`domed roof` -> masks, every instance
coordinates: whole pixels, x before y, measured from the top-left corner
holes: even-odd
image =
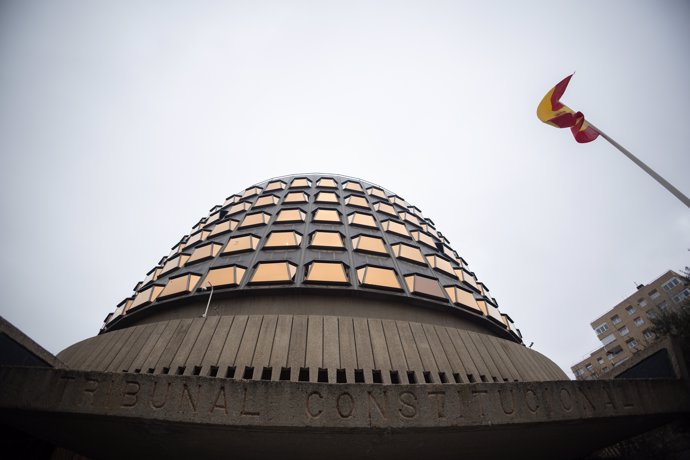
[[[434,224],[421,210],[400,196],[374,183],[355,178],[330,174],[300,174],[275,178],[255,184],[228,197],[198,222],[147,275],[136,287],[134,295],[124,300],[106,319],[104,330],[116,329],[121,323],[134,324],[138,312],[167,308],[191,297],[207,296],[212,286],[215,296],[270,290],[318,290],[341,294],[386,296],[402,301],[410,301],[422,307],[450,312],[477,322],[490,331],[519,342],[522,338],[509,316],[500,312],[497,303],[484,283],[479,281],[466,262]]]

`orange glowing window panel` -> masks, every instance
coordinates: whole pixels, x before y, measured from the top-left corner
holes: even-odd
[[[160,299],[170,297],[177,296],[190,293],[196,286],[201,276],[197,274],[187,274],[170,279],[159,296]]]
[[[331,223],[341,223],[340,215],[338,211],[334,209],[317,209],[314,214],[313,220],[314,222]]]
[[[414,240],[431,247],[436,249],[436,245],[435,242],[431,236],[423,232],[419,231],[413,231],[412,236]]]
[[[189,237],[185,243],[184,247],[188,247],[198,242],[202,241],[206,239],[210,233],[211,232],[207,230],[203,230],[193,234]]]
[[[268,223],[270,216],[269,214],[262,212],[247,214],[238,228],[245,228],[264,225]]]
[[[396,274],[393,269],[373,266],[364,266],[357,269],[357,275],[359,282],[362,286],[396,290],[402,290]]]
[[[190,256],[185,254],[181,254],[168,260],[163,267],[161,271],[161,276],[181,267],[186,263]]]
[[[249,284],[272,283],[291,283],[293,280],[296,273],[297,267],[289,262],[262,262],[257,265]]]
[[[450,298],[452,303],[461,306],[468,308],[480,313],[483,313],[478,304],[472,293],[470,292],[455,286],[447,286],[445,288],[446,292]]]
[[[304,222],[306,214],[299,209],[282,209],[279,213],[277,218],[275,222],[278,223],[285,223]]]
[[[408,212],[405,212],[400,214],[400,218],[419,227],[421,227],[421,223],[419,219],[414,215],[413,214]]]
[[[243,236],[233,237],[229,239],[228,243],[224,249],[223,254],[233,254],[245,252],[255,250],[258,246],[260,239],[252,235],[245,235]]]
[[[248,189],[242,194],[242,198],[244,199],[256,195],[261,192],[262,189],[259,187],[253,187],[249,189]]]
[[[335,180],[331,178],[322,178],[317,181],[317,187],[328,188],[337,188],[337,184]]]
[[[239,213],[248,210],[251,206],[251,204],[246,202],[243,202],[235,204],[228,209],[228,215],[231,215]]]
[[[222,245],[218,243],[213,243],[209,244],[205,244],[196,248],[193,252],[191,256],[187,261],[186,265],[188,265],[215,257],[221,249]]]
[[[419,248],[402,243],[400,243],[391,245],[394,254],[397,258],[426,266],[426,261],[422,253]]]
[[[376,221],[372,215],[356,212],[348,215],[348,222],[353,225],[371,228],[377,228]]]
[[[142,306],[147,305],[155,301],[162,291],[163,291],[164,287],[159,285],[154,285],[137,294],[133,301],[130,305],[125,308],[125,312],[138,307]]]
[[[277,231],[271,233],[268,238],[264,248],[269,249],[291,249],[299,247],[303,237],[298,233],[294,231]]]
[[[367,189],[368,194],[374,196],[385,199],[387,200],[387,196],[383,190],[377,187],[371,187]]]
[[[343,241],[342,236],[339,232],[327,231],[315,231],[311,236],[310,247],[315,248],[338,249],[344,249],[344,245]]]
[[[387,255],[386,247],[382,238],[369,236],[365,235],[361,235],[353,238],[353,246],[356,251],[371,253],[376,254],[380,254]]]
[[[265,195],[258,198],[253,207],[256,208],[274,205],[278,203],[279,200],[277,196],[273,195]]]
[[[348,284],[348,278],[344,264],[337,262],[314,262],[309,265],[305,280],[306,282],[321,283],[344,284]]]
[[[338,197],[335,192],[319,192],[316,197],[316,198],[315,202],[320,203],[337,203],[339,202]]]
[[[410,234],[404,225],[395,221],[387,220],[382,223],[383,229],[387,232],[410,238]]]
[[[267,185],[264,191],[273,191],[282,190],[286,188],[286,183],[280,180],[276,181],[273,181],[268,184]]]
[[[436,279],[416,274],[405,275],[405,281],[409,290],[413,294],[441,299],[445,299],[444,291],[443,290]]]
[[[284,203],[306,203],[308,200],[308,195],[304,192],[289,192],[286,196],[284,200]]]
[[[294,178],[292,182],[290,186],[290,187],[294,188],[303,187],[310,187],[311,183],[309,179],[305,178]]]
[[[470,286],[471,286],[477,291],[481,291],[477,283],[475,276],[468,272],[461,269],[455,269],[455,272],[459,280],[464,282]]]
[[[226,233],[234,230],[238,226],[238,221],[230,219],[226,221],[218,223],[211,232],[209,236],[212,237]]]
[[[404,208],[406,208],[410,205],[405,200],[398,196],[393,196],[389,197],[389,200],[393,203]]]
[[[346,190],[358,192],[362,192],[364,191],[362,187],[359,183],[351,181],[348,181],[344,183],[343,188]]]
[[[377,202],[373,206],[375,210],[382,213],[387,214],[394,217],[398,217],[398,214],[393,207],[389,204],[381,202]]]
[[[224,207],[226,207],[233,204],[238,203],[241,198],[241,196],[239,195],[233,195],[225,199],[223,206]]]
[[[365,198],[361,196],[351,195],[346,198],[345,204],[346,203],[347,205],[364,208],[369,208],[368,202],[367,202],[366,198]]]
[[[436,270],[441,272],[453,278],[457,278],[453,267],[449,261],[438,256],[434,255],[428,255],[426,258],[430,266]]]
[[[224,267],[214,268],[210,269],[202,285],[205,287],[211,287],[209,286],[217,287],[236,286],[240,284],[246,270],[245,268],[237,266],[228,266]]]

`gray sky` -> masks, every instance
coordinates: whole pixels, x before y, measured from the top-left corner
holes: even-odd
[[[347,174],[375,182],[401,195],[429,216],[516,322],[526,339],[566,370],[599,344],[588,323],[634,291],[635,283],[649,282],[667,270],[690,265],[690,211],[605,141],[577,145],[568,131],[545,126],[535,117],[536,106],[545,93],[566,75],[578,71],[563,99],[690,196],[690,134],[687,112],[690,101],[690,3],[686,1],[477,2],[439,1],[392,2],[32,1],[0,1],[0,204],[3,253],[0,276],[0,313],[53,353],[98,332],[104,318],[209,208],[229,195],[272,176],[315,171]]]

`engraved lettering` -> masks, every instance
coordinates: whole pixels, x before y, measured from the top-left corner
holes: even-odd
[[[510,415],[514,414],[515,410],[515,404],[513,390],[511,389],[508,391],[498,390],[501,407],[505,415]],[[508,392],[510,403],[507,408],[506,399],[503,394]]]
[[[471,391],[473,400],[478,400],[479,402],[480,407],[481,411],[481,417],[483,417],[487,414],[485,413],[484,398],[489,393],[485,390],[473,390]]]
[[[97,391],[100,381],[96,379],[92,378],[86,377],[86,385],[83,391],[89,395],[89,401],[91,405],[93,405],[95,392]]]
[[[402,406],[399,410],[399,414],[404,418],[408,419],[412,419],[416,417],[417,413],[417,398],[415,394],[409,391],[401,392],[398,398]]]
[[[597,411],[595,406],[592,402],[591,400],[581,387],[578,386],[578,391],[582,397],[584,401],[583,401],[583,409],[586,409],[586,404],[585,406],[584,402],[585,401],[590,404],[589,405],[591,408],[592,412],[593,412]]]
[[[225,390],[225,386],[221,385],[218,391],[214,401],[213,405],[210,410],[210,413],[212,413],[217,409],[222,409],[226,415],[228,414]]]
[[[240,414],[242,415],[253,416],[259,416],[260,412],[257,410],[253,410],[247,409],[247,394],[248,392],[247,387],[244,387],[244,393],[242,407]]]
[[[427,393],[429,397],[435,400],[436,403],[437,415],[438,418],[445,418],[445,395],[446,397],[445,391],[431,391]]]
[[[562,409],[566,412],[571,412],[573,408],[572,401],[572,396],[570,392],[566,387],[562,387],[559,392],[559,398],[561,405]]]
[[[343,392],[336,399],[336,407],[337,411],[341,418],[348,418],[352,417],[354,410],[354,400],[351,394],[347,392]],[[345,400],[349,400],[349,402],[342,402]]]
[[[61,375],[60,378],[61,381],[64,381],[64,385],[61,392],[59,401],[62,403],[65,394],[70,382],[74,382],[75,378],[74,376],[65,375]]]
[[[187,399],[188,402],[190,407],[191,407],[192,411],[196,413],[196,403],[190,391],[189,386],[185,383],[183,383],[183,387],[181,396],[181,400]]]
[[[306,411],[308,415],[312,418],[317,418],[323,413],[323,409],[320,407],[315,411],[313,410],[312,401],[312,397],[316,397],[319,401],[323,401],[323,397],[321,393],[317,391],[313,391],[308,394],[306,402]]]
[[[604,404],[605,407],[610,407],[614,410],[618,409],[617,408],[614,400],[611,395],[607,386],[603,386],[603,390],[606,396],[606,400]]]
[[[138,399],[137,395],[140,389],[140,385],[139,382],[131,380],[127,380],[125,384],[125,390],[121,402],[121,407],[134,407],[137,403]]]
[[[384,389],[383,393],[383,397],[384,401],[383,405],[376,399],[371,391],[368,391],[368,403],[369,401],[368,410],[368,415],[371,423],[371,419],[372,411],[371,412],[372,403],[376,408],[383,419],[386,419],[386,403],[387,399],[386,396],[386,392]]]
[[[527,389],[525,392],[525,402],[528,409],[532,414],[536,414],[540,406],[539,403],[538,397],[535,391],[531,389]],[[531,399],[530,397],[531,394]]]
[[[171,383],[167,381],[167,385],[165,388],[165,392],[160,402],[156,402],[156,396],[157,388],[159,381],[154,381],[151,393],[150,404],[153,409],[159,409],[165,406],[167,402],[168,395]]]

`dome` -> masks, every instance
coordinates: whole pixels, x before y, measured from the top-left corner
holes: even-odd
[[[74,369],[157,374],[191,375],[250,380],[283,380],[299,382],[411,384],[565,380],[562,370],[542,354],[523,346],[520,331],[449,241],[416,206],[381,186],[360,179],[330,174],[304,174],[274,178],[248,187],[215,206],[154,266],[130,295],[106,319],[100,334],[67,348],[58,357]]]

